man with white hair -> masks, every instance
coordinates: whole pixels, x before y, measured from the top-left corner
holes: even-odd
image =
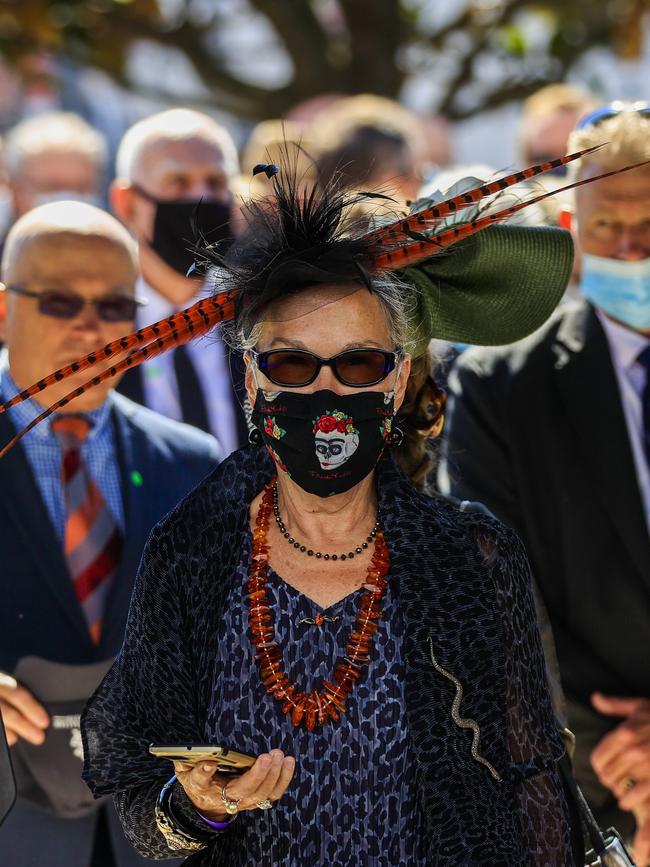
[[[111,190],[112,208],[138,241],[141,267],[139,290],[150,303],[137,313],[139,327],[170,315],[212,289],[187,273],[192,264],[193,220],[197,221],[211,241],[228,240],[232,234],[230,223],[233,198],[228,184],[238,172],[237,152],[229,133],[207,115],[184,109],[173,109],[143,119],[126,132],[117,152],[116,177]],[[182,420],[215,434],[227,455],[246,440],[246,428],[240,399],[233,389],[229,355],[218,336],[177,349],[127,373],[121,387],[122,392],[169,417]],[[240,371],[236,385],[241,390],[243,377]]]
[[[66,112],[54,112],[25,120],[14,127],[5,138],[4,163],[16,218],[20,217],[32,208],[51,200],[75,199],[97,204],[101,201],[101,189],[107,154],[106,144],[101,134],[90,126],[79,116]]]
[[[1,867],[136,867],[147,863],[127,843],[110,802],[95,804],[80,778],[83,763],[78,714],[121,646],[132,587],[144,544],[152,527],[219,462],[220,453],[213,437],[159,416],[113,392],[111,380],[77,398],[29,433],[0,462],[0,549],[2,553],[3,592],[0,607],[0,709],[17,776],[19,792],[17,804],[0,829]],[[0,358],[0,401],[6,401],[41,378],[116,339],[131,329],[140,300],[135,293],[137,270],[136,246],[126,229],[109,214],[88,204],[68,201],[40,206],[19,219],[10,231],[4,251],[0,289],[0,331],[6,347]],[[0,416],[0,443],[5,444],[54,401],[86,382],[89,374],[82,372]]]
[[[462,355],[449,380],[452,388],[441,488],[463,499],[480,500],[522,536],[553,627],[570,726],[578,739],[573,769],[603,826],[614,825],[625,835],[635,831],[634,860],[642,867],[650,861],[650,170],[649,164],[576,189],[571,227],[582,258],[580,301],[562,306],[542,330],[516,345],[497,349],[473,349]],[[613,103],[585,116],[569,139],[569,152],[609,143],[577,162],[573,180],[587,180],[601,173],[650,160],[650,104]]]

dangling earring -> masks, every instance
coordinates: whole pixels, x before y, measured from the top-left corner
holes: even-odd
[[[387,440],[388,445],[392,447],[399,447],[403,444],[404,438],[404,434],[402,430],[399,426],[395,425],[392,430]]]
[[[261,431],[256,427],[254,427],[249,431],[248,440],[250,444],[256,447],[261,447],[263,444],[263,437]]]

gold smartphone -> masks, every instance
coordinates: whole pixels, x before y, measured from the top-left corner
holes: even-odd
[[[217,762],[218,773],[240,774],[249,769],[255,762],[256,758],[216,745],[167,745],[151,744],[148,751],[155,757],[168,759],[195,765],[204,761]]]

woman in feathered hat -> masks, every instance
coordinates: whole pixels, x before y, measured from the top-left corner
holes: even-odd
[[[349,200],[332,189],[307,195],[280,174],[270,200],[250,208],[248,233],[223,256],[208,245],[200,251],[203,264],[215,266],[221,294],[77,363],[75,370],[109,357],[114,371],[205,332],[218,320],[233,317],[232,334],[245,356],[253,425],[252,444],[226,461],[155,528],[145,551],[134,594],[123,650],[84,715],[85,778],[97,796],[113,794],[127,835],[141,853],[157,859],[185,853],[195,865],[525,865],[568,864],[571,860],[566,802],[556,766],[564,750],[550,706],[525,554],[515,535],[490,517],[421,495],[397,467],[392,455],[402,439],[394,419],[404,397],[412,356],[422,354],[431,335],[476,344],[516,340],[542,323],[559,300],[570,272],[572,252],[569,236],[558,230],[495,226],[504,213],[440,229],[438,220],[504,187],[502,180],[363,235],[343,223]],[[214,762],[178,765],[171,781],[168,761],[148,755],[150,743],[219,745],[256,757],[254,765],[236,778],[222,775]],[[473,239],[439,252],[470,234]]]

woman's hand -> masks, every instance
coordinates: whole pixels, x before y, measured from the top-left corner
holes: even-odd
[[[226,794],[229,800],[238,802],[239,811],[256,809],[259,803],[268,799],[273,802],[278,801],[286,790],[293,776],[295,768],[295,759],[289,756],[285,757],[281,750],[273,750],[258,756],[253,766],[240,776],[234,777],[215,774],[218,766],[216,762],[205,762],[195,765],[179,762],[174,762],[176,776],[196,810],[207,819],[217,822],[223,822],[233,817],[226,812],[222,796],[222,788],[226,783]]]

